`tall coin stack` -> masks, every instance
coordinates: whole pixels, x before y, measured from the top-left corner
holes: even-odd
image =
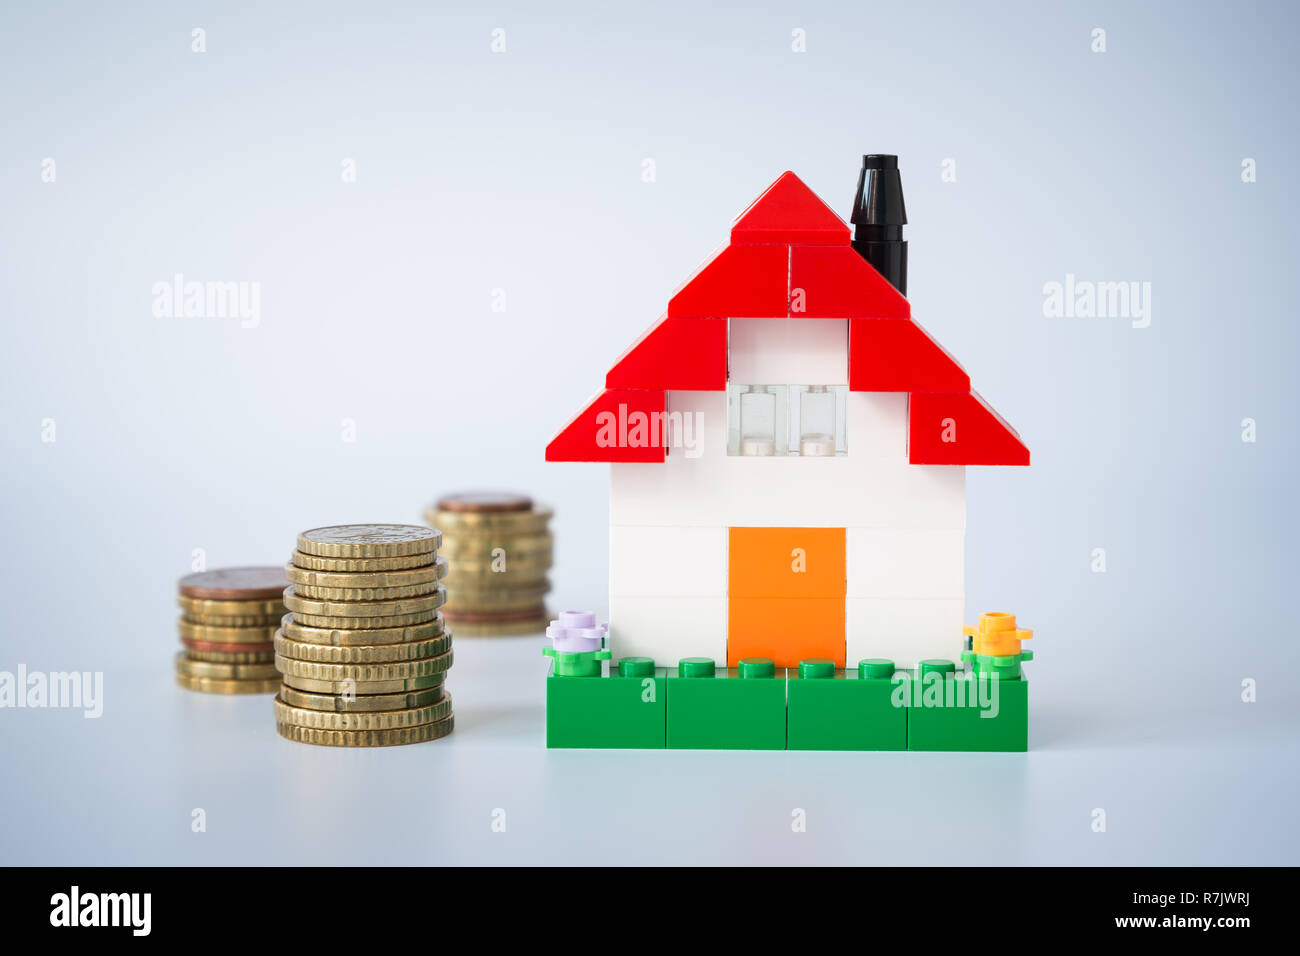
[[[546,575],[552,565],[553,538],[548,527],[552,512],[524,495],[490,492],[454,494],[441,498],[425,512],[426,521],[443,532],[443,547],[452,564],[449,586],[452,597],[444,612],[461,636],[501,636],[544,632],[549,620],[544,601],[550,585]]]
[[[183,614],[178,624],[183,650],[176,658],[177,683],[186,689],[216,693],[266,693],[276,691],[280,680],[274,664],[273,636],[285,611],[283,592],[287,582],[283,569],[276,567],[242,567],[199,572],[180,578],[178,599]]]
[[[444,737],[454,729],[451,699],[444,691],[444,678],[452,663],[452,637],[439,610],[447,598],[441,580],[446,574],[447,560],[437,555],[442,535],[435,529],[406,525],[347,525],[312,529],[298,536],[297,548],[284,571],[292,585],[283,592],[288,612],[274,638],[275,664],[284,679],[275,703],[277,731],[289,740],[330,746],[365,747],[414,743]]]

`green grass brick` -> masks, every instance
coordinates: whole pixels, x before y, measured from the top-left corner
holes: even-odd
[[[986,717],[980,706],[971,706],[972,695],[967,693],[966,706],[953,706],[953,699],[944,694],[944,706],[927,706],[926,689],[918,682],[913,683],[907,726],[908,749],[914,751],[1010,751],[1023,752],[1028,749],[1028,729],[1027,680],[968,681],[967,691],[976,690],[978,684],[997,685],[980,694],[996,693],[996,716]],[[929,703],[933,704],[937,695],[929,695]],[[946,687],[954,681],[945,681],[945,690],[953,689]],[[986,712],[994,712],[991,705]]]
[[[665,668],[658,668],[654,677],[564,677],[548,676],[547,681],[546,735],[547,748],[588,748],[663,749],[665,745],[667,688]]]
[[[890,678],[860,678],[858,670],[837,671],[833,678],[800,677],[795,670],[790,670],[788,688],[788,749],[793,750],[840,750],[871,751],[908,749],[908,707],[895,707],[892,698],[894,684]]]
[[[786,745],[786,682],[784,669],[777,669],[773,677],[739,677],[737,670],[720,670],[712,677],[681,677],[677,670],[670,670],[668,676],[667,749],[782,750]]]

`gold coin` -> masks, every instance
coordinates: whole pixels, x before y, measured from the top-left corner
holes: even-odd
[[[552,512],[548,507],[537,506],[530,511],[490,512],[457,512],[426,510],[424,517],[434,527],[440,530],[449,537],[468,531],[496,531],[513,535],[536,534],[546,531]]]
[[[441,720],[409,727],[359,731],[325,730],[277,722],[277,733],[293,741],[327,746],[350,747],[369,747],[401,745],[438,739],[452,733],[454,716],[450,714]]]
[[[295,707],[278,697],[273,701],[277,723],[328,730],[345,731],[363,731],[415,726],[441,720],[451,713],[452,703],[450,695],[444,695],[437,701],[427,705],[397,710],[364,712],[342,712]]]
[[[295,621],[292,614],[285,615],[281,623],[281,631],[286,638],[301,643],[340,646],[367,646],[425,641],[443,635],[445,628],[444,618],[440,612],[436,612],[431,620],[411,626],[401,626],[370,628],[342,627],[322,627],[308,626]]]
[[[474,623],[496,623],[506,621],[516,621],[535,618],[544,615],[546,611],[544,604],[540,601],[536,606],[521,610],[502,610],[476,611],[457,609],[448,609],[446,619],[458,622],[464,621]]]
[[[283,675],[282,680],[288,687],[315,694],[325,694],[359,698],[370,695],[389,695],[437,688],[441,692],[444,675],[439,674],[426,677],[397,680],[364,682],[347,680],[343,681],[332,681],[298,677],[290,675]]]
[[[551,534],[518,536],[503,534],[489,531],[484,533],[464,531],[447,533],[442,552],[454,565],[467,560],[486,563],[504,556],[507,561],[533,561],[549,559],[553,551],[553,539]]]
[[[180,687],[190,690],[210,693],[231,694],[273,693],[282,685],[279,679],[265,680],[231,680],[197,677],[179,673],[176,676],[176,682]]]
[[[422,641],[373,645],[336,646],[328,644],[298,642],[279,633],[274,640],[275,653],[287,658],[328,663],[382,663],[429,658],[438,656],[450,649],[452,642],[451,633],[444,633],[434,638]]]
[[[239,652],[200,650],[190,648],[185,652],[190,660],[234,664],[274,663],[274,650],[268,651],[259,651]]]
[[[456,613],[471,612],[489,613],[494,612],[521,612],[541,607],[548,589],[542,588],[519,591],[485,592],[470,592],[459,589],[455,591],[454,599],[448,607],[448,611]]]
[[[521,536],[500,534],[495,532],[477,532],[461,531],[448,536],[441,553],[453,561],[466,559],[485,560],[504,554],[507,558],[534,559],[550,555],[553,551],[553,539],[550,534]]]
[[[361,558],[402,556],[437,552],[442,536],[436,529],[412,525],[374,524],[358,524],[323,527],[311,529],[298,535],[298,551],[328,557]]]
[[[277,618],[275,624],[252,627],[219,627],[202,624],[197,624],[183,618],[179,622],[179,631],[182,639],[223,644],[240,643],[264,643],[272,641],[281,619]]]
[[[299,568],[289,563],[284,571],[297,594],[303,586],[337,589],[368,589],[428,585],[432,586],[447,573],[448,563],[446,557],[439,557],[436,563],[424,567],[402,570],[362,572],[334,572]]]
[[[533,508],[533,500],[528,496],[512,492],[485,491],[481,492],[458,492],[442,496],[430,508],[435,511],[462,512],[482,512],[527,511]]]
[[[549,580],[544,579],[540,582],[516,586],[505,586],[504,575],[499,575],[495,578],[502,581],[502,586],[496,587],[490,586],[482,588],[470,588],[463,581],[454,591],[456,598],[467,597],[478,599],[490,599],[499,598],[508,599],[544,596],[550,588]]]
[[[446,540],[456,542],[441,551],[450,562],[472,561],[491,562],[504,558],[508,561],[545,561],[556,549],[551,548],[550,535],[546,535],[546,541],[539,544],[513,537],[505,537],[498,535],[474,535],[465,531]]]
[[[446,600],[446,589],[439,585],[437,590],[430,594],[415,597],[389,600],[365,601],[340,601],[316,600],[299,596],[292,588],[287,588],[284,595],[285,606],[295,614],[295,620],[302,620],[301,615],[341,618],[370,618],[398,617],[436,611]]]
[[[178,603],[185,615],[193,619],[198,618],[206,619],[210,617],[263,617],[278,616],[285,612],[282,598],[251,600],[217,600],[188,597],[184,595],[178,595]]]
[[[182,614],[182,621],[199,626],[214,628],[231,629],[262,629],[270,627],[274,629],[276,622],[283,616],[284,610],[271,615],[231,615],[223,616]]]
[[[190,659],[183,650],[176,657],[177,673],[185,676],[208,678],[223,680],[270,680],[276,678],[279,673],[275,663],[256,663],[252,664],[220,663]]]
[[[459,636],[470,637],[518,636],[544,633],[550,622],[549,615],[543,614],[535,618],[518,620],[505,620],[498,622],[456,622],[456,632]]]
[[[403,628],[408,626],[424,624],[437,620],[439,616],[439,611],[428,611],[420,613],[378,618],[346,618],[330,616],[304,614],[298,613],[294,615],[294,622],[313,628],[324,629],[380,629]]]
[[[536,574],[540,577],[554,564],[550,552],[519,556],[512,554],[500,553],[496,555],[486,554],[479,556],[469,554],[448,556],[449,566],[447,577],[472,574],[485,575],[500,574],[522,571]]]
[[[410,570],[432,567],[435,563],[435,552],[403,556],[360,558],[339,558],[308,554],[295,550],[291,558],[291,564],[300,569],[345,573],[370,573],[400,570]]]
[[[331,601],[374,601],[400,599],[423,596],[434,592],[438,586],[437,580],[423,584],[388,587],[363,588],[357,587],[342,588],[324,587],[301,584],[294,585],[296,595],[305,599]]]
[[[303,660],[285,657],[277,653],[275,665],[283,675],[330,682],[349,680],[362,683],[419,678],[443,674],[452,666],[453,652],[449,650],[437,656],[411,660],[374,663],[337,663]]]
[[[469,582],[482,581],[486,582],[523,581],[543,583],[553,563],[548,555],[544,560],[526,562],[513,560],[480,562],[456,559],[454,569],[447,576],[448,582]],[[492,586],[489,583],[481,586]]]
[[[539,575],[528,575],[518,572],[490,573],[477,576],[461,575],[459,571],[448,581],[449,603],[460,603],[460,599],[475,600],[485,595],[498,596],[506,594],[515,595],[534,594],[540,600],[550,589],[549,581],[544,572]]]
[[[400,693],[359,695],[351,697],[302,691],[286,684],[281,687],[279,697],[286,704],[297,708],[340,713],[367,713],[379,711],[396,711],[424,707],[436,703],[445,696],[443,685],[439,684],[428,689]]]

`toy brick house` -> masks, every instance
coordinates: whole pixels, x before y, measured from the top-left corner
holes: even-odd
[[[850,228],[791,172],[784,173],[733,222],[729,241],[671,298],[665,315],[608,371],[604,388],[547,447],[547,460],[610,462],[610,648],[615,657],[644,656],[670,666],[682,657],[711,657],[732,667],[742,658],[769,658],[782,668],[810,658],[828,658],[842,668],[864,658],[888,658],[907,668],[924,658],[952,658],[960,648],[964,613],[965,472],[968,465],[1028,465],[1030,456],[1014,430],[973,391],[967,372],[911,318],[906,292],[905,216],[895,157],[870,155],[865,160]]]

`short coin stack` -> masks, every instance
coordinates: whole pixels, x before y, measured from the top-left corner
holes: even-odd
[[[443,532],[443,547],[452,565],[448,583],[452,597],[444,613],[462,636],[497,636],[543,632],[549,621],[544,599],[549,589],[547,574],[552,564],[553,539],[548,527],[552,512],[523,495],[491,492],[446,495],[425,512],[426,521]]]
[[[292,585],[284,591],[284,604],[290,609],[274,637],[275,665],[284,677],[275,705],[277,731],[289,740],[330,746],[365,747],[414,743],[444,737],[454,729],[450,697],[444,693],[444,678],[452,663],[451,636],[439,611],[447,596],[440,580],[446,574],[447,560],[436,554],[442,537],[437,530],[411,525],[345,525],[312,529],[299,535],[296,551],[284,571]]]
[[[178,626],[184,650],[176,657],[177,683],[187,689],[215,693],[266,693],[276,691],[280,679],[274,664],[273,636],[285,611],[283,592],[287,582],[282,567],[242,567],[199,572],[188,575],[179,580],[179,603],[183,613]]]

